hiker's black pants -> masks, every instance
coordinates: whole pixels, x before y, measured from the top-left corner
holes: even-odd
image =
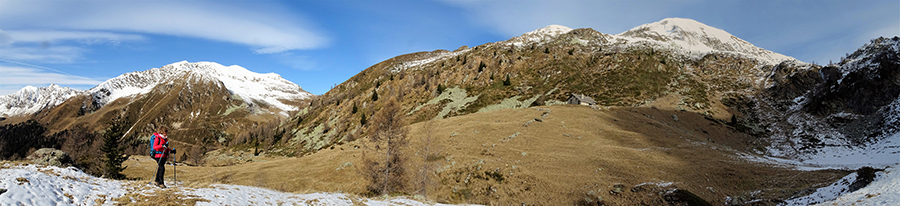
[[[167,160],[167,157],[157,158],[158,167],[157,172],[155,179],[155,182],[159,184],[164,185],[163,178],[165,171],[165,164]]]

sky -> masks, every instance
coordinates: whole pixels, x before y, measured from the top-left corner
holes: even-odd
[[[637,26],[671,17],[689,18],[726,31],[759,47],[821,65],[839,59],[874,38],[900,36],[900,1],[888,0],[716,1],[685,0],[679,1],[639,0],[635,1],[441,0],[379,0],[367,1],[345,0],[321,1],[233,0],[88,0],[0,0],[0,95],[10,94],[26,86],[44,87],[53,84],[79,89],[89,89],[106,80],[128,72],[142,71],[185,60],[190,62],[207,61],[228,65],[239,65],[257,73],[276,73],[314,94],[322,94],[372,65],[398,55],[441,49],[449,50],[505,40],[553,24],[576,28],[592,28],[602,33],[617,34]]]

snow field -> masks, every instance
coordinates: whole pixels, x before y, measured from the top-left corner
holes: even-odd
[[[135,193],[148,196],[155,196],[157,192],[164,190],[174,190],[176,194],[203,199],[197,205],[346,205],[367,205],[380,206],[403,205],[413,206],[426,205],[445,205],[418,201],[404,197],[385,198],[377,200],[361,198],[339,193],[324,193],[298,194],[282,192],[261,188],[237,185],[214,184],[207,188],[187,188],[183,187],[164,189],[148,186],[145,181],[126,181],[112,180],[90,176],[73,167],[63,168],[38,165],[15,165],[6,162],[0,168],[0,189],[8,189],[0,195],[0,205],[4,206],[9,205],[115,205],[114,199]]]

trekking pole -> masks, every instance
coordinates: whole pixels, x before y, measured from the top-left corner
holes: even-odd
[[[173,185],[176,185],[176,187],[178,183],[177,180],[177,165],[174,156],[173,158],[173,162],[174,180]]]

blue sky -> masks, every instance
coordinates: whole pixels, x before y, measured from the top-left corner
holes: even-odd
[[[900,36],[900,0],[824,1],[489,1],[480,0],[434,1],[388,0],[362,1],[348,0],[326,1],[227,0],[223,1],[189,0],[128,0],[120,1],[104,0],[82,1],[0,0],[0,95],[10,94],[27,85],[42,87],[52,83],[79,89],[88,89],[107,79],[129,72],[145,70],[184,60],[217,62],[224,65],[239,65],[258,73],[274,72],[315,94],[321,94],[373,64],[401,54],[440,49],[453,50],[464,45],[472,46],[504,40],[554,23],[574,28],[592,28],[603,33],[616,34],[637,26],[670,17],[690,18],[726,31],[757,46],[806,61],[823,64],[841,57],[877,36]]]

